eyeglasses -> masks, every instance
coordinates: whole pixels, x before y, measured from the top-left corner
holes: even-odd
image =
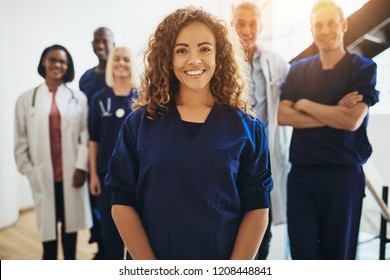
[[[59,63],[64,66],[64,65],[68,65],[68,62],[62,59],[60,59],[53,57],[47,57],[47,59],[49,62],[54,64],[55,63]]]

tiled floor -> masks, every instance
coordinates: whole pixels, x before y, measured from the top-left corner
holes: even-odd
[[[8,229],[0,230],[0,259],[40,259],[41,253],[41,247],[36,226],[34,210],[22,212],[19,222]],[[289,255],[287,243],[287,239],[286,224],[283,225],[273,226],[271,230],[273,235],[268,260],[284,260],[289,259]],[[359,244],[357,252],[357,259],[362,260],[379,260],[379,239],[370,234],[361,232],[359,239]],[[91,259],[96,249],[96,244],[88,244],[87,240],[89,237],[88,232],[82,231],[79,236],[80,240],[78,243],[78,259]],[[390,244],[388,242],[385,255],[387,260],[390,260]]]
[[[376,237],[370,234],[365,233],[361,232],[359,238],[359,244],[357,252],[357,259],[364,260],[378,260],[379,258],[380,242],[379,238]],[[390,260],[390,243],[387,243],[386,246],[385,256],[386,260]]]
[[[271,245],[270,252],[268,259],[271,260],[283,260],[288,259],[287,241],[286,225],[280,225],[278,226],[273,226],[272,229],[273,236],[271,241]],[[361,232],[359,238],[359,244],[357,252],[357,259],[362,260],[379,260],[379,238],[375,238],[373,235]],[[390,243],[387,243],[385,256],[387,260],[390,260]]]

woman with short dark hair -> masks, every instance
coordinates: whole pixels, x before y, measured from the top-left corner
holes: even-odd
[[[88,152],[87,143],[88,139],[87,122],[87,101],[85,95],[68,87],[66,83],[72,81],[74,77],[74,67],[72,57],[66,48],[60,45],[52,45],[43,51],[38,67],[38,73],[45,79],[44,83],[24,93],[18,98],[15,110],[15,146],[14,153],[17,166],[20,173],[27,176],[31,186],[37,218],[38,225],[43,244],[43,259],[57,259],[57,243],[58,239],[57,222],[61,223],[61,237],[64,259],[76,259],[76,251],[77,231],[88,228],[92,226],[91,213],[89,209],[88,189],[86,183],[86,172],[88,168]]]

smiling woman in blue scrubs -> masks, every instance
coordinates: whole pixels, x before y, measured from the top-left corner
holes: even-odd
[[[226,24],[198,8],[178,9],[165,18],[160,24],[149,42],[141,91],[133,106],[134,111],[124,122],[111,158],[106,183],[112,190],[112,214],[121,236],[133,259],[254,259],[267,225],[270,192],[273,185],[269,164],[269,152],[262,123],[251,115],[248,98],[246,63],[236,35],[230,33]]]
[[[137,89],[135,89],[133,60],[129,49],[125,47],[116,47],[109,55],[105,73],[107,86],[96,93],[92,99],[89,108],[89,112],[88,125],[90,138],[88,143],[89,149],[90,177],[89,183],[91,195],[96,196],[96,205],[100,214],[99,222],[101,231],[102,241],[99,245],[101,246],[102,258],[109,260],[122,259],[124,251],[123,244],[111,215],[111,192],[104,184],[104,178],[107,173],[108,163],[114,147],[118,133],[126,117],[130,112],[130,105],[137,94]]]

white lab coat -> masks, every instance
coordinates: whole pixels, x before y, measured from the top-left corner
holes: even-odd
[[[14,154],[18,171],[27,176],[31,186],[36,213],[38,226],[42,241],[48,241],[57,239],[56,232],[56,226],[53,170],[51,156],[49,126],[49,115],[53,96],[45,83],[37,88],[34,107],[33,105],[33,89],[22,94],[17,100],[15,114],[15,125]],[[55,97],[61,118],[62,163],[63,171],[64,211],[66,226],[66,232],[69,233],[92,227],[92,218],[89,199],[87,182],[80,188],[72,187],[73,176],[75,169],[88,170],[88,150],[87,143],[88,139],[87,120],[88,107],[85,95],[78,91],[71,90],[63,84],[58,87]]]
[[[257,47],[261,51],[260,62],[266,81],[266,93],[268,117],[268,140],[270,152],[271,167],[274,184],[274,188],[271,193],[271,209],[273,217],[273,222],[275,225],[282,224],[287,222],[287,176],[290,170],[291,166],[289,162],[289,148],[292,130],[291,127],[281,126],[278,125],[278,109],[281,91],[281,87],[285,80],[290,69],[290,65],[282,59],[280,55],[264,49],[260,46]]]

